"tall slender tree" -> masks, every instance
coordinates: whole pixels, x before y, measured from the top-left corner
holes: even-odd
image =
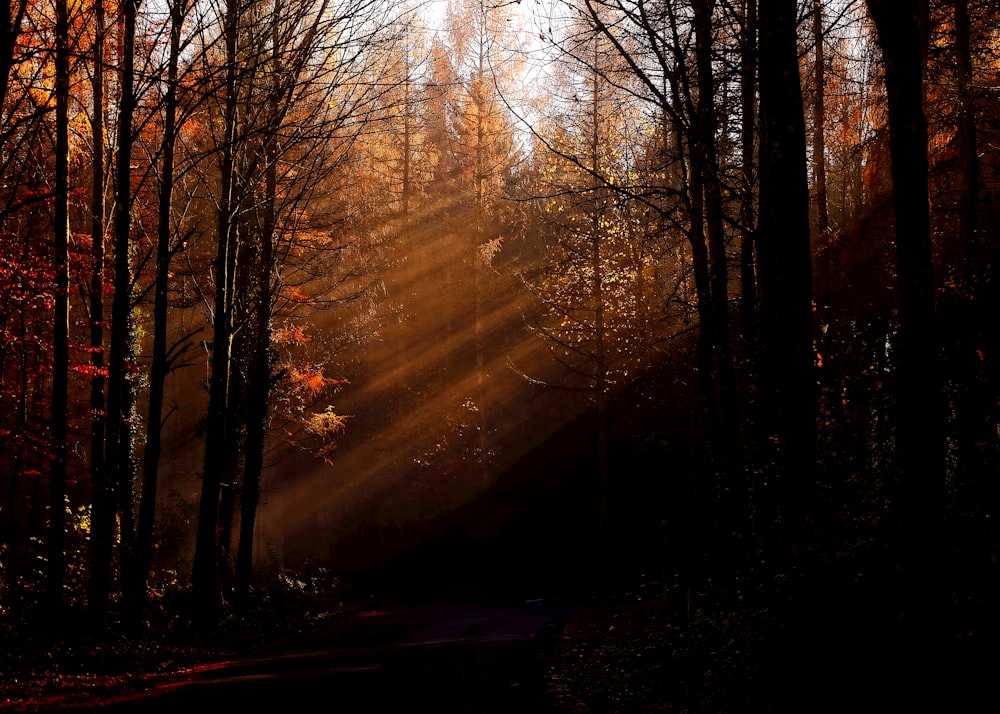
[[[936,315],[931,246],[928,183],[928,133],[924,105],[923,75],[926,55],[927,6],[919,0],[909,0],[904,3],[888,3],[881,0],[868,0],[867,5],[876,29],[883,58],[888,105],[889,139],[896,240],[896,257],[899,288],[899,325],[896,442],[901,477],[901,516],[906,524],[909,565],[915,567],[938,538],[943,500],[945,416],[940,368],[937,353]]]
[[[614,394],[642,366],[660,331],[645,319],[645,284],[649,256],[640,247],[648,236],[637,219],[641,213],[638,202],[624,201],[614,193],[614,185],[626,182],[632,158],[624,148],[633,140],[637,116],[630,112],[626,93],[609,81],[616,58],[605,38],[583,19],[577,29],[575,51],[586,63],[562,62],[554,76],[556,90],[548,106],[549,121],[537,128],[543,142],[536,177],[530,189],[537,207],[534,222],[542,232],[548,250],[537,275],[525,271],[525,282],[545,309],[533,330],[542,340],[563,374],[544,383],[584,393],[593,406],[596,426],[597,505],[595,512],[600,533],[606,535],[608,523],[610,402]]]
[[[68,407],[69,343],[69,264],[68,246],[69,232],[69,113],[70,91],[70,28],[68,3],[64,0],[56,2],[55,51],[55,98],[56,102],[55,139],[55,211],[53,253],[55,310],[53,332],[52,412],[51,421],[53,456],[49,487],[48,576],[48,595],[54,614],[58,615],[62,605],[65,570],[66,490]]]
[[[738,220],[740,227],[740,301],[742,338],[751,356],[751,369],[755,369],[755,356],[757,325],[756,312],[757,304],[753,236],[756,219],[755,203],[756,173],[757,64],[757,0],[744,0],[742,7],[742,19],[740,37],[740,96],[741,118],[740,130],[741,196]]]
[[[230,1],[221,17],[223,83],[219,87],[222,135],[217,138],[212,196],[216,209],[214,279],[211,322],[213,331],[206,438],[193,575],[195,620],[209,624],[218,617],[222,603],[222,572],[228,568],[237,497],[242,498],[237,588],[245,595],[249,585],[256,511],[259,502],[271,393],[275,384],[272,321],[279,302],[297,303],[306,289],[331,289],[323,283],[339,283],[319,261],[311,264],[303,255],[323,253],[321,236],[332,228],[322,223],[324,204],[318,197],[332,171],[347,162],[354,137],[373,109],[378,83],[367,83],[380,32],[391,25],[392,8],[379,0],[340,6],[327,1],[262,3]],[[289,285],[289,274],[296,274],[302,285]]]
[[[945,452],[946,418],[936,319],[936,300],[933,273],[929,195],[928,127],[924,107],[924,74],[928,20],[927,4],[921,0],[890,3],[880,0],[866,0],[876,30],[883,61],[888,114],[899,311],[899,333],[896,358],[895,421],[895,443],[899,477],[897,496],[898,540],[894,545],[902,573],[901,591],[905,616],[903,636],[922,676],[932,676],[944,631],[938,618],[947,595],[942,585],[942,534],[945,494]]]
[[[710,260],[711,300],[711,327],[715,368],[713,372],[719,393],[721,438],[724,460],[722,471],[726,476],[725,490],[742,493],[745,489],[736,474],[742,474],[743,462],[735,368],[729,329],[729,275],[717,140],[718,124],[713,56],[714,30],[713,24],[714,0],[699,0],[692,4],[695,40],[695,63],[697,75],[697,102],[693,109],[691,158],[693,170],[698,173],[702,194],[699,201],[702,207],[702,218]]]
[[[486,337],[484,323],[484,306],[489,260],[496,243],[504,195],[503,186],[516,160],[511,122],[497,88],[508,84],[517,61],[507,44],[517,39],[503,15],[481,0],[468,0],[452,7],[447,19],[450,40],[453,51],[452,62],[459,84],[449,111],[451,126],[457,132],[454,158],[456,163],[451,181],[466,209],[471,209],[471,233],[468,237],[467,264],[472,277],[468,298],[472,306],[472,333],[475,383],[474,394],[477,442],[475,448],[477,465],[483,482],[487,481],[489,456],[486,369]]]
[[[813,346],[809,201],[804,110],[800,81],[797,28],[797,4],[792,0],[759,0],[759,99],[760,103],[759,218],[756,241],[760,303],[760,395],[762,426],[757,438],[776,447],[767,454],[774,459],[779,486],[776,504],[779,513],[763,513],[764,519],[778,515],[794,533],[813,510],[815,493],[816,405]]]
[[[90,456],[90,477],[94,493],[99,494],[105,483],[106,469],[105,439],[106,435],[105,392],[106,381],[105,372],[106,357],[105,352],[105,255],[107,207],[106,194],[107,173],[105,159],[106,134],[105,119],[106,106],[105,87],[106,39],[107,30],[104,0],[94,0],[94,33],[92,83],[93,108],[91,117],[93,165],[91,207],[91,266],[89,302],[91,362],[93,371],[90,388],[90,405],[92,414]]]
[[[664,122],[662,156],[676,180],[664,193],[668,201],[652,201],[652,207],[671,215],[677,207],[677,196],[684,212],[699,322],[698,369],[705,427],[711,446],[705,451],[713,472],[726,478],[739,471],[742,459],[738,395],[729,324],[729,267],[717,142],[718,124],[714,54],[715,2],[676,3],[622,2],[615,0],[585,0],[581,9],[592,21],[597,32],[605,36],[636,82],[635,95],[654,106]],[[615,190],[645,194],[642,182],[634,188],[620,184]],[[666,221],[674,224],[673,214]],[[612,82],[622,85],[617,77]]]
[[[134,194],[132,187],[132,150],[134,143],[134,120],[138,102],[136,94],[135,71],[136,24],[141,0],[125,0],[122,7],[120,74],[120,96],[117,125],[113,259],[113,294],[109,340],[107,410],[105,449],[106,468],[102,483],[95,484],[91,536],[92,555],[88,604],[94,627],[106,627],[111,585],[111,573],[119,516],[122,520],[120,533],[123,542],[128,543],[133,536],[130,492],[132,488],[132,427],[131,410],[134,400],[128,368],[132,338],[131,314],[133,277],[131,263],[131,237]],[[126,508],[120,508],[123,498]]]
[[[215,290],[211,368],[204,463],[192,576],[194,620],[201,625],[210,624],[218,618],[221,606],[221,584],[219,580],[218,545],[219,503],[226,446],[226,424],[232,337],[232,284],[231,255],[235,249],[237,225],[237,208],[235,179],[238,93],[238,42],[243,9],[240,0],[227,0],[221,21],[224,44],[224,82],[221,89],[223,106],[223,132],[219,162],[220,185],[218,199],[216,236],[217,248],[214,264]]]
[[[125,585],[125,618],[133,628],[140,623],[142,607],[145,602],[153,545],[161,452],[165,384],[171,363],[179,354],[172,353],[168,345],[169,294],[171,261],[184,240],[175,237],[173,202],[174,195],[176,150],[183,118],[179,116],[180,97],[178,92],[183,27],[191,6],[190,0],[172,0],[169,7],[169,47],[166,61],[165,92],[162,99],[163,130],[159,151],[160,157],[155,258],[152,355],[149,371],[146,427],[141,486],[136,527],[134,562],[129,565],[129,578]],[[184,345],[179,345],[179,351],[183,353]]]

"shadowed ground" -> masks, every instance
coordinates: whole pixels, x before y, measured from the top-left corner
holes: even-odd
[[[555,706],[546,690],[543,676],[548,637],[557,632],[568,613],[542,602],[502,606],[429,606],[359,614],[286,639],[244,659],[196,669],[148,691],[80,705],[75,711],[101,711],[184,712],[185,708],[223,702],[229,711],[259,711],[306,707],[341,711],[516,712],[549,711]]]

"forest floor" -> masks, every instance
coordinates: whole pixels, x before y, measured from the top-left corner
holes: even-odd
[[[874,620],[859,612],[838,615],[831,611],[815,611],[783,621],[773,609],[730,598],[720,600],[651,578],[629,592],[586,598],[575,604],[560,633],[546,643],[545,674],[553,712],[600,714],[667,711],[706,714],[774,712],[893,711],[905,700],[925,699],[928,673],[940,681],[933,693],[947,704],[941,711],[991,711],[976,706],[980,693],[995,686],[996,640],[973,627],[956,633],[955,642],[938,662],[945,674],[914,664],[912,656],[880,634]],[[388,604],[289,578],[280,591],[245,619],[230,618],[211,635],[197,635],[179,624],[157,630],[155,636],[131,637],[119,633],[103,637],[25,638],[22,632],[0,629],[0,711],[66,711],[104,697],[142,689],[196,667],[245,655],[268,642],[328,620]]]
[[[63,627],[53,634],[52,627],[26,622],[10,623],[0,618],[0,711],[25,712],[64,711],[109,696],[140,690],[177,677],[186,671],[243,656],[270,642],[348,613],[355,608],[337,580],[323,572],[309,578],[282,573],[264,593],[258,593],[253,607],[244,617],[229,616],[211,633],[195,632],[187,621],[188,595],[177,591],[154,600],[146,633],[135,635],[113,628],[98,637],[82,627]]]
[[[943,615],[937,637],[920,627],[912,637],[894,605],[879,597],[855,599],[836,592],[826,601],[811,596],[781,600],[727,592],[701,593],[652,581],[636,591],[581,606],[565,626],[555,646],[548,675],[550,687],[561,704],[559,710],[579,714],[623,714],[670,711],[697,714],[803,714],[929,710],[961,713],[996,712],[1000,662],[996,603],[987,606],[990,611],[970,615],[961,608]]]
[[[307,587],[300,579],[288,578],[277,599],[272,597],[247,618],[228,618],[215,632],[196,636],[179,617],[159,621],[160,629],[148,636],[132,637],[113,630],[100,638],[63,632],[59,637],[24,635],[24,628],[0,630],[0,710],[21,712],[68,711],[109,697],[143,689],[182,675],[185,671],[248,654],[260,646],[294,632],[362,610],[380,609],[390,604],[367,596],[352,596],[335,588]],[[647,592],[590,599],[576,607],[560,633],[546,642],[544,656],[546,684],[554,712],[660,711],[667,702],[661,681],[665,668],[676,674],[670,700],[690,702],[690,711],[702,711],[704,672],[689,678],[677,646],[682,642],[668,612],[674,608],[663,593]]]

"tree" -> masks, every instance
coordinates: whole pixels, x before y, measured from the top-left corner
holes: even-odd
[[[887,96],[897,270],[900,291],[896,435],[899,469],[902,476],[900,509],[906,535],[908,565],[916,567],[936,542],[940,524],[944,468],[944,414],[940,367],[937,360],[935,297],[931,252],[928,182],[928,134],[924,108],[923,72],[927,26],[926,6],[915,0],[900,5],[871,0],[867,3],[883,55]]]
[[[813,512],[815,492],[816,406],[813,346],[809,206],[804,113],[799,71],[796,3],[791,0],[762,0],[758,3],[760,134],[759,216],[756,241],[758,274],[760,337],[760,394],[762,423],[758,444],[773,443],[774,449],[765,451],[765,465],[773,458],[779,481],[778,511],[785,526],[795,532]],[[763,512],[763,523],[779,514]]]
[[[695,202],[703,207],[695,213],[695,225],[703,221],[711,265],[711,319],[714,360],[713,376],[718,384],[720,407],[720,441],[724,450],[723,473],[729,475],[724,487],[741,495],[747,492],[737,475],[742,473],[743,463],[736,378],[729,327],[729,280],[724,228],[721,179],[717,144],[718,120],[715,104],[715,84],[712,50],[714,36],[712,18],[715,5],[714,0],[703,1],[692,4],[695,39],[695,59],[697,75],[697,105],[692,108],[693,119],[691,155],[695,190],[700,185],[702,194]]]
[[[395,184],[392,193],[406,224],[418,198],[425,192],[427,181],[427,109],[428,99],[424,79],[429,57],[426,34],[414,21],[415,16],[408,11],[401,18],[396,33],[397,40],[387,45],[379,78],[380,88],[378,103],[381,110],[373,118],[373,130],[366,141],[366,155],[375,163],[384,162],[384,169]],[[448,87],[435,87],[434,94],[446,92]]]
[[[954,77],[954,92],[938,87],[935,113],[944,114],[930,140],[937,145],[943,133],[947,142],[943,157],[938,161],[955,167],[932,181],[932,186],[944,182],[944,194],[932,197],[937,214],[944,214],[945,227],[935,226],[936,232],[952,238],[935,246],[935,257],[942,262],[938,274],[945,287],[939,293],[942,330],[941,340],[948,370],[945,375],[954,381],[959,393],[954,420],[957,479],[962,485],[960,499],[968,526],[995,533],[996,492],[988,485],[998,459],[997,436],[994,427],[997,398],[995,359],[998,331],[991,316],[997,304],[996,270],[997,254],[990,227],[992,202],[985,188],[991,181],[985,145],[994,134],[986,118],[994,108],[982,89],[984,71],[996,58],[990,56],[988,36],[996,19],[996,8],[954,0],[939,7],[937,22],[945,51],[929,74],[944,70]],[[948,335],[948,322],[954,322],[954,332]],[[991,535],[982,540],[995,541]]]
[[[313,4],[279,3],[269,23],[258,21],[274,8],[266,4],[231,1],[219,19],[223,48],[224,79],[219,88],[222,134],[217,140],[215,184],[207,186],[216,205],[212,358],[204,462],[193,575],[195,620],[205,624],[216,620],[222,603],[221,569],[226,568],[236,493],[221,490],[235,488],[239,471],[239,444],[246,444],[247,458],[243,465],[243,517],[241,521],[240,589],[247,588],[263,458],[268,402],[275,381],[271,323],[278,300],[304,301],[303,286],[290,286],[286,269],[304,280],[311,277],[320,293],[329,277],[318,265],[294,267],[288,262],[310,249],[337,255],[325,237],[310,241],[327,227],[306,221],[309,209],[322,216],[317,196],[329,171],[347,161],[352,140],[372,110],[374,92],[364,79],[380,29],[389,26],[390,8],[376,1],[338,8],[322,0]]]
[[[232,329],[232,286],[231,253],[235,252],[236,219],[235,154],[236,149],[238,93],[237,81],[239,57],[237,53],[243,10],[240,0],[227,0],[221,19],[224,48],[224,81],[221,88],[223,110],[223,132],[219,157],[219,178],[216,238],[217,247],[214,265],[215,282],[211,370],[203,475],[197,526],[197,535],[192,574],[194,622],[204,625],[215,621],[221,609],[221,586],[218,579],[218,544],[219,502],[226,449],[226,422],[230,372]]]
[[[442,56],[443,46],[432,47],[432,83],[430,140],[439,154],[438,166],[453,206],[464,224],[455,237],[463,241],[462,264],[471,279],[460,283],[467,290],[461,298],[471,307],[472,347],[475,380],[468,403],[475,415],[474,463],[482,484],[487,482],[490,457],[486,374],[487,352],[484,320],[490,261],[503,244],[506,189],[518,159],[511,118],[504,101],[510,92],[519,59],[512,48],[518,41],[517,32],[503,13],[478,0],[450,5],[446,19],[448,57]]]
[[[584,394],[593,406],[597,436],[597,523],[602,534],[606,534],[608,515],[609,401],[643,370],[657,341],[662,338],[658,316],[650,307],[662,295],[651,281],[653,254],[647,249],[650,237],[642,222],[646,214],[640,202],[616,194],[615,186],[626,185],[638,159],[629,147],[636,146],[645,119],[629,109],[628,94],[607,78],[615,75],[615,57],[606,38],[584,19],[572,29],[574,54],[587,62],[563,61],[553,70],[552,93],[544,108],[546,119],[533,128],[539,138],[533,179],[524,187],[535,205],[531,223],[545,241],[540,265],[522,268],[523,280],[540,303],[541,314],[531,327],[562,372],[558,380],[526,375],[533,382]]]
[[[123,16],[120,63],[120,100],[118,112],[113,255],[113,294],[109,340],[107,410],[104,461],[106,468],[100,483],[95,484],[91,534],[92,566],[88,606],[95,627],[103,628],[106,624],[111,584],[111,572],[117,522],[121,518],[120,536],[126,548],[130,548],[134,533],[132,483],[134,468],[132,453],[133,433],[131,413],[134,402],[133,386],[130,381],[128,363],[131,355],[132,327],[131,319],[133,275],[131,264],[132,224],[134,197],[132,182],[132,151],[135,140],[133,124],[138,103],[135,81],[135,47],[137,18],[141,0],[126,0],[123,6]],[[132,558],[129,549],[125,558]]]
[[[345,117],[329,108],[337,105],[336,78],[311,67],[311,53],[325,49],[325,26],[293,11],[280,21],[275,17],[270,27],[270,55],[263,58],[272,79],[265,89],[269,116],[261,126],[262,181],[254,210],[250,212],[247,233],[257,239],[243,246],[248,254],[240,261],[242,290],[247,295],[246,315],[241,319],[244,335],[241,341],[244,370],[244,394],[238,399],[245,407],[246,450],[240,494],[240,533],[235,576],[235,591],[238,602],[245,603],[249,595],[253,561],[255,524],[259,507],[273,389],[281,379],[274,345],[273,324],[281,282],[282,266],[289,250],[296,241],[288,222],[302,219],[301,212],[317,198],[311,187],[338,164],[338,135]],[[307,103],[296,101],[301,92],[319,91],[325,81],[329,81],[324,109],[309,111]],[[292,126],[309,127],[309,134],[322,136],[327,147],[289,130]],[[289,182],[288,169],[297,164],[300,172]],[[310,163],[300,153],[312,149],[315,153]]]
[[[71,36],[56,44],[55,16],[42,21],[35,6],[28,1],[11,4],[0,28],[0,58],[2,109],[0,120],[0,176],[4,177],[0,205],[0,293],[0,324],[4,334],[0,349],[0,440],[3,463],[4,507],[2,548],[6,581],[29,584],[51,600],[62,602],[66,555],[57,541],[52,547],[54,559],[39,583],[32,580],[34,569],[30,565],[34,557],[44,557],[49,545],[43,527],[48,526],[60,538],[59,521],[66,514],[60,474],[48,499],[44,491],[53,453],[51,399],[53,393],[52,372],[52,339],[58,331],[54,324],[54,261],[58,223],[66,227],[62,214],[67,201],[61,199],[57,221],[48,208],[55,205],[55,164],[60,163],[61,182],[69,184],[68,163],[54,160],[55,152],[56,124],[69,123],[69,108],[63,121],[63,99],[59,100],[60,122],[52,121],[55,105],[55,45],[68,51],[72,44]],[[47,523],[45,506],[59,500],[55,520]],[[60,77],[66,68],[60,56]],[[60,78],[60,89],[65,95],[66,85]],[[52,226],[47,233],[40,226]]]
[[[0,75],[0,105],[6,104],[12,71],[19,58],[17,52],[17,45],[22,33],[27,12],[30,4],[30,0],[19,0],[6,6],[7,13],[0,20]]]
[[[52,438],[54,451],[49,484],[48,593],[53,614],[58,618],[63,602],[63,591],[65,573],[66,483],[69,353],[69,270],[68,261],[69,217],[69,112],[70,90],[70,29],[69,8],[66,0],[58,0],[56,8],[55,41],[55,98],[56,102],[55,135],[55,206],[53,251],[54,279],[53,367],[52,376]]]
[[[816,215],[817,251],[816,308],[820,325],[830,325],[830,221],[828,201],[826,143],[826,104],[825,100],[827,76],[823,3],[817,0],[812,11],[813,68],[812,85],[812,186],[815,197]]]
[[[134,627],[141,621],[141,611],[145,601],[153,544],[159,465],[162,448],[162,430],[165,381],[174,363],[191,344],[184,341],[191,335],[185,335],[174,351],[168,346],[170,269],[173,256],[184,246],[184,240],[175,235],[173,204],[175,179],[175,160],[178,139],[187,111],[178,116],[180,107],[179,78],[183,27],[191,6],[189,0],[173,0],[169,7],[169,44],[164,95],[162,99],[163,127],[159,152],[160,157],[155,258],[152,359],[150,364],[146,427],[140,499],[137,517],[134,559],[129,568],[129,580],[125,585],[126,605],[126,620]]]
[[[935,646],[944,634],[937,617],[946,596],[939,577],[943,566],[941,547],[945,485],[945,410],[941,367],[938,361],[936,301],[932,259],[929,196],[928,128],[924,108],[924,71],[928,22],[927,5],[917,0],[891,4],[876,0],[866,1],[882,53],[887,101],[895,234],[896,267],[899,290],[899,334],[896,359],[895,426],[896,454],[900,481],[897,487],[899,534],[894,544],[903,575],[904,636],[923,673],[934,671]]]
[[[577,10],[587,18],[596,32],[604,37],[625,69],[607,77],[608,81],[633,95],[655,113],[662,127],[653,135],[661,142],[657,149],[656,180],[644,174],[613,188],[617,192],[633,195],[661,214],[664,225],[683,232],[688,246],[698,323],[697,361],[701,409],[707,444],[702,455],[712,484],[708,492],[721,495],[736,486],[743,461],[740,422],[740,405],[729,325],[729,262],[718,141],[719,134],[714,56],[715,6],[714,2],[674,3],[623,2],[619,0],[586,0]],[[559,43],[560,51],[585,65],[588,61],[565,43]],[[568,10],[577,11],[575,3],[565,3]],[[678,208],[684,218],[678,222]],[[672,242],[664,235],[663,244]]]
[[[757,331],[756,309],[757,305],[753,235],[756,221],[755,210],[756,166],[757,66],[757,0],[744,0],[742,7],[740,42],[740,97],[741,121],[740,126],[741,198],[738,219],[740,227],[740,290],[741,332],[750,353],[755,358]]]
[[[106,129],[105,122],[106,104],[105,89],[106,37],[107,32],[104,0],[94,0],[94,22],[92,84],[93,107],[91,117],[92,156],[93,168],[91,190],[91,269],[89,291],[89,305],[91,364],[90,405],[92,413],[90,453],[90,479],[94,491],[99,493],[104,486],[106,475],[105,441],[106,433],[105,392],[105,305],[104,301],[105,281],[105,255],[107,207],[106,200]],[[97,559],[96,565],[101,566],[101,557],[95,548],[93,554]],[[100,592],[92,592],[94,597],[101,597]]]
[[[456,140],[451,120],[451,107],[460,84],[456,68],[453,63],[449,48],[440,36],[436,35],[432,38],[429,53],[429,73],[425,90],[427,144],[429,171],[432,184],[439,192],[447,186],[448,177],[455,169],[454,145]]]

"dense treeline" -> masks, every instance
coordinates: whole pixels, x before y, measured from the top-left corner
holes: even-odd
[[[507,380],[586,405],[595,443],[591,522],[605,548],[651,528],[671,546],[657,555],[695,579],[720,572],[761,585],[820,570],[829,581],[885,577],[911,634],[938,626],[948,603],[977,608],[996,595],[998,434],[997,345],[997,8],[992,2],[874,2],[558,0],[523,11],[516,3],[450,2],[444,12],[380,2],[199,1],[50,3],[13,2],[0,35],[2,308],[0,596],[9,615],[86,613],[93,625],[143,625],[156,549],[185,553],[193,619],[208,624],[251,598],[256,524],[267,466],[295,446],[327,459],[343,432],[400,434],[391,451],[418,474],[460,474],[471,491],[484,488],[509,465]],[[166,425],[197,409],[200,464],[196,511],[177,551],[167,548],[161,463],[172,449]],[[409,324],[417,338],[382,361],[388,388],[349,419],[328,403],[357,371],[387,323]]]
[[[380,36],[395,16],[377,2],[336,9],[329,3],[197,3],[181,0],[161,6],[95,4],[20,4],[5,27],[4,197],[5,293],[4,410],[4,595],[15,609],[44,583],[49,611],[84,602],[95,627],[103,628],[112,596],[122,594],[122,618],[140,624],[152,557],[163,427],[183,405],[171,402],[167,383],[195,364],[198,344],[209,354],[202,499],[194,583],[198,617],[214,618],[223,588],[239,597],[249,590],[254,524],[269,421],[285,419],[322,441],[341,428],[343,419],[318,402],[339,384],[321,361],[303,357],[301,318],[318,304],[364,300],[369,293],[384,248],[365,229],[364,203],[378,197],[352,195],[358,138],[383,89],[373,80],[386,48]],[[284,386],[280,410],[270,396],[279,380]],[[234,516],[236,484],[242,514]],[[368,329],[359,319],[354,337]]]

